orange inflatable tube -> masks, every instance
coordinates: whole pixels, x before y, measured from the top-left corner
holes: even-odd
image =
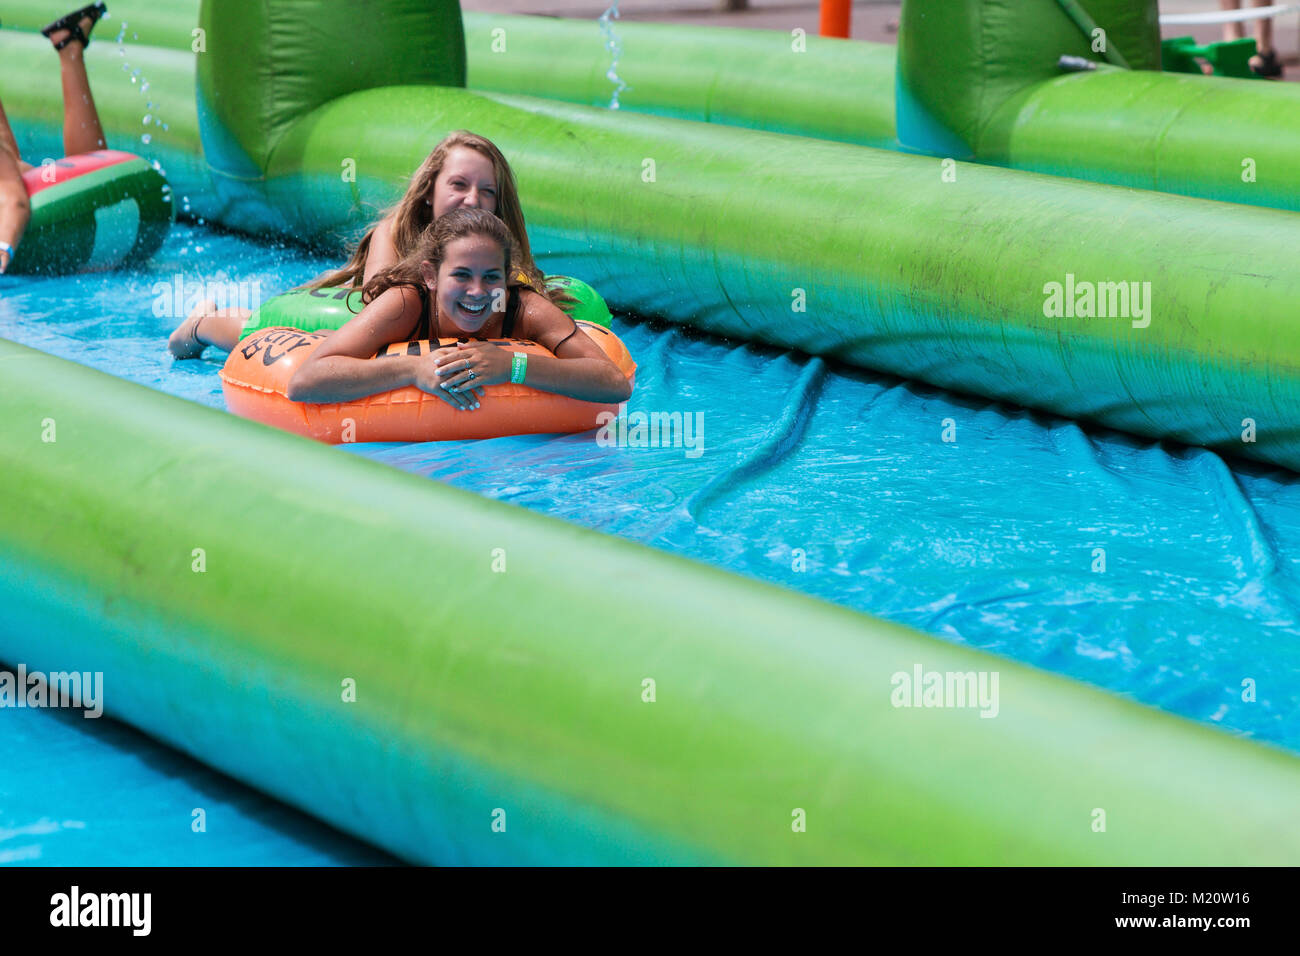
[[[602,412],[617,413],[619,406],[587,402],[509,382],[485,387],[478,410],[461,411],[413,386],[335,404],[316,404],[290,401],[286,389],[295,370],[331,333],[276,327],[259,331],[244,338],[229,356],[220,374],[227,406],[234,414],[325,442],[410,442],[488,438],[516,434],[581,432],[597,428]],[[580,320],[577,327],[595,342],[633,384],[637,365],[617,336],[608,329]],[[372,360],[381,362],[386,356],[428,354],[436,348],[455,345],[456,339],[442,339],[434,346],[428,340],[390,345]],[[534,342],[516,339],[491,339],[495,345],[533,355],[550,355],[548,350]]]

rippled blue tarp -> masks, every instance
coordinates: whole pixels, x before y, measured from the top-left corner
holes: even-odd
[[[628,416],[653,412],[701,415],[703,447],[601,447],[595,435],[515,437],[476,442],[349,446],[348,450],[444,482],[791,588],[1076,678],[1169,711],[1300,751],[1300,475],[1225,459],[1205,450],[1145,441],[782,351],[715,339],[671,326],[618,320],[615,324],[640,366]],[[264,297],[277,293],[333,264],[294,249],[272,248],[200,227],[180,225],[146,272],[56,280],[0,279],[0,335],[214,407],[223,407],[217,372],[224,355],[174,364],[164,349],[174,318],[155,315],[156,284],[216,278],[259,282]]]

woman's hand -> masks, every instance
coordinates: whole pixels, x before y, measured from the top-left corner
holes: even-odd
[[[460,342],[453,348],[440,349],[436,360],[437,372],[447,391],[453,394],[476,392],[481,395],[483,386],[499,384],[510,381],[511,373],[512,353],[490,342],[477,341],[473,342]]]
[[[466,354],[473,350],[474,346],[437,348],[429,357],[420,359],[414,385],[429,394],[435,395],[457,409],[473,410],[478,408],[484,385],[495,384],[495,381],[483,381],[477,369],[483,367],[482,363]],[[452,380],[457,381],[456,385],[452,388]]]

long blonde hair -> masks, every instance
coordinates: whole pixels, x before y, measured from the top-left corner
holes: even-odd
[[[472,149],[489,159],[493,166],[497,189],[495,216],[504,223],[514,240],[515,254],[510,284],[523,284],[544,295],[548,295],[543,275],[533,260],[513,172],[503,154],[489,139],[465,130],[457,130],[443,139],[415,172],[402,199],[384,212],[380,219],[392,217],[392,240],[399,258],[406,258],[413,251],[421,235],[433,220],[433,198],[435,183],[452,149],[462,147]],[[345,286],[356,287],[361,285],[376,223],[362,237],[349,261],[343,268],[321,276],[303,287],[310,289]]]

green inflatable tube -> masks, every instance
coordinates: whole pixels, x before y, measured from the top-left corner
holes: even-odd
[[[621,49],[616,74],[628,86],[618,93],[618,109],[888,148],[896,147],[893,95],[895,52],[893,45],[856,42],[771,31],[622,22],[613,26]],[[618,86],[608,78],[612,60],[598,22],[466,12],[464,19],[469,68],[467,85],[475,90],[536,96],[607,108]]]
[[[106,710],[176,747],[410,861],[444,864],[728,863],[899,864],[1295,865],[1300,862],[1300,831],[1291,825],[1300,795],[1300,760],[1058,677],[776,588],[387,468],[1,340],[0,496],[14,505],[0,527],[0,660],[38,670],[102,671]],[[907,684],[919,674],[971,674],[986,692],[979,707],[930,707]]]
[[[141,158],[128,153],[104,150],[88,154],[51,161],[23,175],[29,193],[30,218],[9,271],[13,274],[43,274],[52,275],[103,270],[145,262],[162,245],[174,217],[174,204],[170,187],[161,174]]]

